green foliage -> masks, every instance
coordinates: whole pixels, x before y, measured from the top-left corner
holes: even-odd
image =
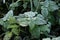
[[[41,4],[41,6],[42,4],[44,8],[45,6],[48,10],[49,11],[54,11],[59,9],[59,8],[54,1],[51,1],[47,0]]]
[[[20,29],[18,29],[19,27],[20,26],[24,27],[29,26],[29,30],[33,38],[38,38],[40,34],[41,29],[40,31],[40,27],[37,26],[39,25],[43,25],[47,24],[46,20],[44,20],[44,17],[40,14],[36,13],[38,12],[33,12],[29,11],[31,12],[26,12],[20,16],[21,14],[17,17],[17,18],[16,20],[15,16],[11,15],[12,13],[13,15],[13,13],[9,11],[6,15],[2,20],[2,22],[4,22],[3,26],[7,29],[4,29],[8,31],[8,29],[12,29],[11,32],[16,35],[19,35],[20,31]],[[47,27],[49,26],[44,27],[46,26],[43,26],[42,31],[45,27],[46,29],[44,30],[49,30]],[[25,17],[21,17],[23,16],[26,16]],[[18,23],[19,25],[17,25]],[[35,16],[36,15],[38,16]],[[5,19],[5,20],[4,21],[4,19]],[[5,25],[4,26],[4,24],[5,24]],[[38,33],[38,34],[37,35],[37,33]],[[10,14],[9,14],[9,13],[10,13]]]
[[[41,32],[45,33],[43,32],[48,32],[49,33],[50,32],[50,28],[48,28],[52,25],[50,24],[46,24],[48,25],[44,25],[40,26],[40,27]]]
[[[53,25],[55,23],[54,16],[53,16],[53,13],[55,10],[58,10],[59,8],[58,5],[56,4],[56,2],[50,0],[40,1],[39,0],[33,0],[33,4],[30,4],[30,0],[27,0],[27,1],[25,0],[22,5],[23,6],[23,10],[24,10],[30,6],[32,6],[32,7],[30,7],[32,9],[33,6],[33,10],[28,12],[23,12],[23,14],[20,14],[16,16],[14,14],[15,9],[18,8],[19,6],[21,6],[20,4],[21,3],[20,0],[18,0],[15,2],[14,3],[10,4],[9,8],[10,9],[4,17],[0,19],[0,25],[4,26],[2,27],[4,32],[5,32],[5,35],[4,37],[3,40],[10,40],[12,36],[12,35],[16,35],[17,37],[16,37],[17,39],[15,40],[20,39],[18,38],[20,36],[21,31],[25,32],[25,31],[23,31],[23,30],[25,30],[26,28],[28,28],[28,30],[31,35],[31,37],[29,37],[33,39],[33,38],[38,38],[42,36],[40,34],[44,34],[47,33],[47,36],[50,33],[50,29],[52,24]],[[58,18],[59,19],[59,22],[58,22],[60,24],[60,18]],[[25,29],[22,30],[21,28],[25,28]],[[34,10],[37,10],[37,11],[34,11]],[[29,3],[29,6],[28,6]],[[31,5],[34,5],[34,6]],[[34,12],[33,11],[34,11]]]

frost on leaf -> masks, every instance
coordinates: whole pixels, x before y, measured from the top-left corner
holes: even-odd
[[[3,20],[5,21],[9,19],[9,18],[13,16],[13,10],[11,10],[4,16]]]
[[[26,15],[24,16],[30,17],[34,17],[37,13],[38,12],[34,12],[30,11],[31,12],[27,12],[23,13]]]

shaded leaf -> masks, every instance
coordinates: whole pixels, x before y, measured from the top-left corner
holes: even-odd
[[[40,36],[40,28],[38,27],[36,27],[32,30],[30,30],[31,36],[33,38],[39,38]]]
[[[7,32],[4,37],[3,40],[10,40],[12,36],[12,32]]]
[[[20,29],[18,28],[13,28],[12,31],[12,33],[16,34],[14,35],[19,35],[20,31]]]

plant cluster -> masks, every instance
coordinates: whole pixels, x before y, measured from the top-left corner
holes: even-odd
[[[51,37],[51,35],[49,35],[50,32],[51,30],[52,25],[57,25],[55,23],[57,23],[58,25],[60,25],[59,11],[58,11],[58,13],[57,13],[58,17],[55,18],[54,16],[54,13],[53,13],[54,11],[59,10],[59,5],[56,4],[57,3],[51,0],[46,0],[44,1],[44,0],[25,0],[25,1],[23,1],[23,5],[22,5],[23,6],[23,10],[25,10],[27,7],[30,7],[31,9],[30,11],[27,12],[21,13],[19,15],[16,16],[16,15],[14,15],[14,10],[16,10],[18,7],[21,6],[21,0],[17,0],[17,1],[11,4],[10,4],[9,8],[8,8],[9,10],[6,15],[5,14],[3,18],[0,18],[0,25],[4,26],[2,28],[3,28],[4,33],[5,34],[3,38],[3,40],[10,40],[13,37],[13,34],[15,37],[14,38],[15,40],[18,40],[21,33],[24,33],[24,34],[27,33],[27,34],[30,34],[30,36],[28,35],[30,37],[30,40],[32,40],[32,39],[37,38],[37,40],[40,39],[41,36],[41,34],[44,34],[46,37]],[[28,32],[26,32],[24,30],[28,31]],[[28,5],[28,4],[30,4]],[[24,28],[22,29],[22,28]],[[57,19],[56,18],[57,18]],[[56,19],[56,20],[55,20]],[[28,29],[27,29],[28,28]],[[29,32],[29,33],[28,33]],[[26,36],[26,35],[25,36]]]

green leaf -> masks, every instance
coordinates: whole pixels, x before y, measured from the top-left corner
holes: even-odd
[[[44,19],[37,17],[35,21],[35,24],[38,25],[43,25],[47,23]]]
[[[23,14],[19,14],[18,18],[25,18],[25,15]]]
[[[58,5],[55,5],[57,4],[53,1],[50,1],[49,4],[49,8],[48,6],[49,11],[54,11],[59,9]]]
[[[26,1],[23,5],[24,9],[27,8],[27,3]]]
[[[18,6],[18,3],[16,2],[11,4],[10,3],[10,7],[14,7],[13,8]]]
[[[16,25],[8,25],[7,29],[9,29],[12,28],[10,29],[17,28],[18,28],[18,25],[14,24]]]
[[[11,4],[10,4],[9,8],[13,10],[16,9],[14,8],[19,6],[19,4],[18,2],[20,1],[17,1],[15,2]]]
[[[29,29],[32,30],[33,30],[33,29],[35,26],[35,21],[31,19],[29,25]]]
[[[3,40],[10,40],[12,36],[12,32],[7,32],[4,37]]]
[[[49,7],[49,0],[45,0],[44,4],[42,5],[45,7]]]
[[[3,21],[9,20],[8,19],[13,16],[13,10],[11,10],[4,16]]]
[[[11,25],[7,22],[4,22],[3,26],[6,30],[8,26],[9,25]]]
[[[44,19],[44,16],[40,14],[39,14],[36,16],[42,19]]]
[[[31,36],[33,38],[39,38],[40,36],[40,28],[38,27],[36,27],[32,30],[30,30]]]
[[[40,8],[42,9],[41,12],[44,17],[47,17],[48,15],[48,9],[43,6]]]
[[[30,21],[26,19],[28,18],[21,18],[17,19],[19,25],[24,26],[22,27],[28,26],[29,22]]]
[[[49,34],[50,30],[50,26],[52,25],[48,24],[46,25],[44,25],[40,26],[40,31],[43,32],[48,32]]]
[[[20,31],[20,29],[18,28],[13,28],[12,31],[12,33],[16,34],[14,35],[19,35]]]
[[[24,13],[26,17],[30,17],[28,18],[33,17],[38,13],[36,12],[34,12],[30,11],[31,12],[26,12]]]
[[[0,25],[4,25],[4,22],[1,18],[0,21]]]
[[[33,0],[34,5],[37,9],[38,3],[39,5],[39,0]]]
[[[60,6],[60,3],[58,3],[58,6]]]
[[[52,40],[60,40],[60,37],[55,37],[57,38],[52,38]]]
[[[54,16],[50,14],[48,18],[48,21],[50,21],[52,25],[55,25],[56,20],[55,20]]]
[[[52,40],[49,38],[44,38],[41,40]]]
[[[54,11],[59,9],[58,4],[57,6],[56,2],[49,0],[44,0],[46,1],[39,3],[48,9],[50,11]]]
[[[16,21],[15,17],[10,17],[7,21],[11,24],[17,23],[16,22]]]

